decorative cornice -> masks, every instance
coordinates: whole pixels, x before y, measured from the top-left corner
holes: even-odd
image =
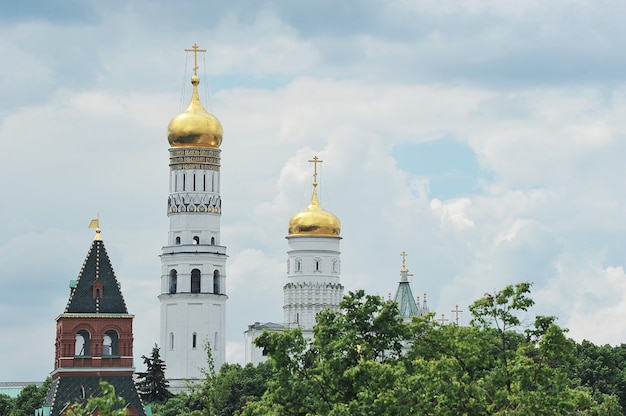
[[[88,313],[62,313],[55,319],[58,320],[62,318],[79,319],[91,318],[104,319],[112,318],[133,319],[136,315],[128,314],[122,314],[100,313],[96,314]]]

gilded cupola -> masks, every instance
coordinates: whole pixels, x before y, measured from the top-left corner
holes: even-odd
[[[341,225],[337,216],[323,209],[319,203],[317,193],[317,183],[316,179],[317,173],[316,168],[318,163],[323,162],[315,156],[310,162],[315,163],[315,169],[313,187],[313,192],[311,200],[307,208],[299,212],[292,216],[289,222],[289,227],[288,232],[289,236],[298,235],[340,236]]]
[[[174,117],[169,123],[167,133],[170,147],[217,148],[221,145],[223,133],[222,125],[217,118],[205,110],[199,98],[198,89],[200,79],[197,73],[197,63],[196,58],[197,52],[205,52],[194,45],[192,50],[186,50],[194,52],[194,74],[191,79],[193,90],[191,100],[187,108],[182,112]]]

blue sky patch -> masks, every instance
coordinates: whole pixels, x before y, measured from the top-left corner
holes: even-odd
[[[429,198],[449,199],[461,197],[482,192],[480,183],[492,181],[493,173],[484,170],[480,167],[475,153],[471,148],[450,137],[445,137],[441,139],[422,143],[403,143],[394,147],[392,154],[397,163],[398,168],[420,177],[426,177],[429,181]]]

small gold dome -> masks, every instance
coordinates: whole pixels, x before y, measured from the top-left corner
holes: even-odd
[[[198,93],[198,87],[200,79],[197,75],[193,75],[192,78],[193,91],[191,100],[187,109],[173,118],[168,125],[168,141],[172,147],[219,148],[222,142],[223,131],[222,126],[217,118],[205,110],[200,101]]]
[[[313,195],[310,203],[305,210],[298,212],[290,219],[288,232],[289,236],[296,235],[311,235],[334,236],[339,236],[341,227],[338,217],[331,213],[324,210],[318,202],[316,188],[314,183]]]

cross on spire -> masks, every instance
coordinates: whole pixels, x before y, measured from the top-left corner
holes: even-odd
[[[404,251],[400,254],[402,258],[402,267],[401,272],[405,272],[409,270],[406,269],[406,257],[408,254]]]
[[[314,179],[313,186],[316,187],[317,185],[317,179],[316,181],[317,175],[317,165],[318,163],[322,163],[324,161],[320,160],[317,156],[314,156],[312,160],[309,160],[307,161],[314,164]]]
[[[441,317],[439,320],[441,323],[441,325],[445,325],[445,321],[446,322],[449,320],[447,319],[446,319],[444,314],[442,312]]]
[[[185,52],[193,52],[194,54],[194,66],[193,70],[195,75],[197,76],[197,68],[198,70],[197,61],[197,53],[200,52],[205,52],[207,51],[203,49],[199,49],[198,45],[194,43],[194,44],[191,49],[184,49]]]
[[[459,324],[459,313],[464,311],[460,310],[459,311],[459,307],[457,304],[455,307],[455,310],[450,311],[454,313],[455,313],[456,317],[455,319],[457,327]]]

